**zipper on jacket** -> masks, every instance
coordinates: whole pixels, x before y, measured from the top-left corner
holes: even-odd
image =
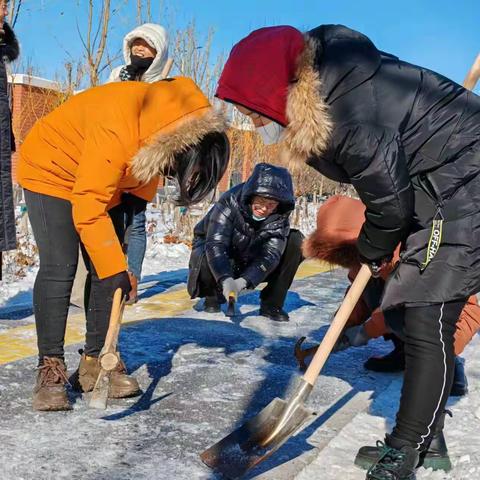
[[[420,185],[424,191],[434,202],[437,209],[442,209],[444,205],[443,200],[438,188],[432,178],[426,173],[422,173],[418,175]]]

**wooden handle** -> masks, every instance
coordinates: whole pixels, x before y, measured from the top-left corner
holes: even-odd
[[[173,65],[173,60],[172,58],[168,58],[166,62],[163,69],[161,74],[161,78],[167,78]]]
[[[109,352],[115,352],[117,344],[120,325],[122,320],[123,311],[125,303],[125,299],[121,297],[123,297],[122,291],[120,288],[115,291],[113,298],[112,306],[109,323],[109,327],[107,333],[104,345],[100,354],[101,356]]]
[[[100,357],[100,364],[103,369],[108,372],[112,371],[116,368],[120,361],[118,353],[110,352],[106,353]]]
[[[327,332],[309,366],[303,377],[305,381],[313,386],[334,346],[343,330],[354,308],[361,296],[371,276],[370,268],[366,265],[362,265],[360,270],[345,297]]]

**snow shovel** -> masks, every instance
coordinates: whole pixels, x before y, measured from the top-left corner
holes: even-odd
[[[239,428],[202,453],[200,457],[205,464],[229,479],[236,479],[241,477],[250,469],[270,456],[290,438],[306,426],[309,420],[314,421],[314,413],[304,405],[325,363],[371,276],[370,270],[367,265],[363,265],[343,301],[313,359],[304,375],[299,380],[298,384],[289,399],[285,400],[276,398],[254,417],[249,420]]]
[[[117,366],[120,361],[117,351],[117,345],[121,322],[125,305],[125,297],[122,298],[122,289],[117,289],[114,294],[108,329],[104,345],[99,356],[99,360],[101,368],[97,380],[95,384],[89,404],[89,408],[106,409],[110,383],[110,377],[111,373]]]

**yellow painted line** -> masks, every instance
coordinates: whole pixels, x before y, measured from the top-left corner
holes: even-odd
[[[144,320],[173,317],[191,309],[197,300],[191,300],[186,290],[182,288],[158,294],[138,303],[134,308],[127,308],[124,315],[123,324],[129,324],[136,323]],[[35,324],[11,328],[0,334],[0,365],[36,355],[37,351]],[[65,345],[83,343],[85,339],[85,317],[83,313],[69,316],[65,340]],[[319,274],[332,269],[326,264],[314,261],[305,261],[301,265],[295,278],[300,279]]]

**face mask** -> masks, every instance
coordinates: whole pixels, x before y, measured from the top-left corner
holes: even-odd
[[[262,221],[266,219],[268,217],[258,217],[254,214],[252,212],[252,218],[256,221]]]
[[[150,67],[153,62],[154,58],[152,57],[144,58],[146,57],[140,57],[135,55],[131,55],[131,64],[140,70],[146,70]]]
[[[275,144],[279,142],[283,132],[285,128],[279,124],[273,121],[272,121],[267,124],[256,128],[257,133],[260,135],[265,145],[270,145]]]

